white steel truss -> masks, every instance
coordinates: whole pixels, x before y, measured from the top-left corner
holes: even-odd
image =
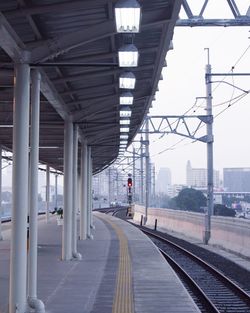
[[[222,19],[224,18],[206,18],[205,16],[208,9],[208,4],[213,2],[209,0],[199,1],[202,5],[198,14],[193,14],[191,3],[191,0],[183,0],[182,4],[182,8],[185,13],[187,18],[182,18],[176,21],[176,26],[187,26],[191,27],[200,26],[224,26],[222,27],[231,26],[250,26],[250,5],[247,12],[242,13],[239,9],[238,0],[224,0],[225,4],[225,9],[229,10],[232,14],[232,18]],[[220,11],[218,15],[222,15]]]

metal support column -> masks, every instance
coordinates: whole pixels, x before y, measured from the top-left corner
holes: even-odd
[[[88,172],[87,179],[87,237],[90,239],[94,238],[91,235],[91,222],[92,206],[91,208],[92,202],[92,196],[91,179],[92,175],[91,164],[91,147],[88,146],[87,149],[88,158],[87,159],[87,174]]]
[[[143,180],[143,139],[141,135],[140,144],[141,144],[140,147],[140,202],[143,206],[144,202],[143,191],[144,187]]]
[[[112,201],[111,200],[111,167],[109,167],[108,170],[108,196],[109,206],[110,206]]]
[[[54,192],[55,200],[55,208],[58,209],[58,198],[57,200],[58,194],[58,174],[56,171],[55,176],[55,194]]]
[[[119,200],[118,197],[119,199],[119,172],[117,168],[116,170],[116,202],[120,201]]]
[[[95,227],[93,221],[93,165],[92,161],[91,150],[90,151],[90,200],[89,198],[90,202],[90,225],[91,229],[95,229]],[[91,235],[92,240],[93,239],[93,235]]]
[[[63,229],[62,252],[62,260],[72,260],[72,208],[73,200],[72,202],[73,184],[73,125],[72,121],[68,120],[65,121],[64,136],[64,198],[63,221]]]
[[[145,162],[145,184],[145,217],[144,222],[146,225],[148,215],[149,199],[150,188],[149,187],[149,178],[150,180],[149,173],[150,169],[149,158],[149,122],[147,118],[146,119],[145,128],[146,132],[145,137]]]
[[[9,313],[25,313],[27,306],[26,301],[27,279],[27,225],[28,191],[28,174],[29,134],[29,101],[30,79],[30,69],[28,64],[16,64],[15,67],[14,91],[13,126],[13,165],[12,190],[13,194],[12,213],[11,243],[10,266],[9,309]]]
[[[2,147],[0,144],[0,241],[3,240],[2,231],[2,217],[3,213],[2,204]]]
[[[77,252],[77,221],[78,201],[78,126],[74,124],[73,144],[73,199],[72,220],[72,254],[75,259],[81,259],[81,254]]]
[[[132,171],[133,179],[133,193],[134,201],[135,203],[136,195],[136,185],[137,185],[136,181],[135,166],[135,149],[133,146],[133,167]]]
[[[50,216],[50,166],[48,165],[46,165],[46,221],[49,222]]]
[[[86,142],[82,136],[81,143],[81,195],[80,216],[80,238],[81,240],[85,240],[87,236],[87,146]]]
[[[213,198],[213,127],[212,104],[212,97],[211,72],[211,67],[209,57],[209,49],[207,49],[208,55],[208,63],[206,66],[206,92],[207,106],[206,104],[207,115],[212,119],[207,124],[207,206],[208,208],[207,217],[205,220],[205,226],[204,243],[207,244],[211,236],[211,217],[213,214],[214,199]]]
[[[40,108],[40,74],[37,70],[33,70],[31,74],[31,114],[30,157],[29,182],[29,242],[28,265],[28,303],[32,309],[36,309],[40,312],[45,312],[44,304],[41,300],[37,299],[37,236],[38,198],[38,173],[39,151],[39,130]]]

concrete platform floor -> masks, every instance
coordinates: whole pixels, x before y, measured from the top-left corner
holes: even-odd
[[[61,261],[61,240],[62,226],[58,226],[54,217],[47,224],[44,219],[40,220],[39,225],[38,270],[38,296],[45,304],[47,313],[130,313],[177,313],[197,313],[199,310],[173,271],[149,239],[136,228],[123,221],[116,218],[95,212],[93,236],[93,240],[78,241],[78,250],[83,256],[82,261]],[[7,313],[8,299],[10,236],[10,230],[5,225],[4,240],[0,242],[0,313]],[[129,308],[120,304],[124,299],[132,304]],[[127,289],[122,294],[124,283]],[[131,274],[131,281],[126,280]]]

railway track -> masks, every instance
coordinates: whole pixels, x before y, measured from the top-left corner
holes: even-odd
[[[110,207],[108,208],[94,209],[93,211],[99,212],[112,215],[123,219],[127,219],[126,218],[127,207]]]
[[[149,236],[160,249],[164,256],[180,277],[186,287],[202,312],[207,313],[250,313],[250,295],[234,282],[219,271],[217,269],[190,252],[176,244],[175,244],[163,237],[158,235],[154,232],[143,228],[142,231]]]

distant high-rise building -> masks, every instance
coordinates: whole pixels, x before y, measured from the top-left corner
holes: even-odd
[[[203,168],[192,168],[191,163],[190,161],[187,162],[186,171],[186,180],[187,186],[191,187],[206,188],[207,184],[207,169]],[[214,186],[215,188],[219,188],[220,183],[219,180],[219,171],[215,170],[214,170],[213,174],[214,182]]]
[[[157,176],[156,185],[156,192],[159,193],[163,193],[167,194],[168,193],[168,189],[171,184],[171,172],[169,168],[160,168],[160,169]]]
[[[223,171],[223,175],[224,187],[226,191],[233,192],[250,192],[250,168],[224,168]]]

